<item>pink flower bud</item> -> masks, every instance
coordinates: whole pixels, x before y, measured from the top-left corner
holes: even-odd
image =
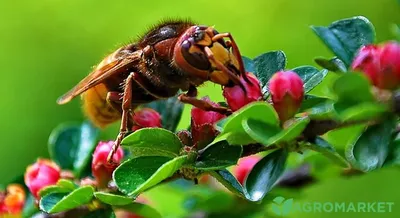
[[[200,142],[201,146],[210,142],[214,139],[217,133],[213,125],[220,120],[225,117],[225,115],[212,111],[205,111],[195,107],[193,107],[191,111],[191,129],[193,144],[199,148],[198,145]],[[219,105],[211,101],[208,97],[201,98],[215,106]]]
[[[247,176],[256,163],[260,160],[260,157],[256,156],[249,156],[240,159],[237,166],[234,168],[233,172],[239,183],[244,184],[244,181]]]
[[[99,187],[106,187],[109,181],[111,180],[113,171],[115,170],[122,160],[124,156],[123,150],[120,146],[117,151],[114,155],[112,162],[114,163],[110,163],[106,160],[109,154],[112,149],[114,143],[113,141],[109,141],[107,142],[99,142],[93,154],[92,165],[92,173],[95,178],[97,182]]]
[[[133,116],[134,124],[132,130],[135,131],[142,128],[151,127],[161,127],[161,115],[156,111],[150,108],[143,108],[136,111],[135,112]]]
[[[222,114],[217,112],[211,111],[205,111],[196,107],[193,107],[191,111],[192,123],[192,127],[197,127],[206,124],[214,124],[226,116]],[[214,106],[218,106],[218,104],[210,100],[209,97],[203,97],[202,100],[204,100],[208,102],[212,105]]]
[[[392,90],[397,88],[400,84],[400,45],[395,42],[390,42],[379,46],[373,45],[369,45],[362,47],[353,61],[351,68],[356,71],[361,71],[368,77],[372,84],[378,88]]]
[[[238,85],[231,87],[224,87],[223,94],[228,104],[232,111],[234,111],[238,110],[242,107],[252,102],[262,99],[262,94],[259,80],[257,78],[254,74],[247,72],[246,74],[250,82],[250,83],[245,81],[243,77],[240,79],[246,91],[246,94],[243,89]]]
[[[386,79],[388,84],[393,86],[388,86],[388,89],[392,88],[391,87],[395,88],[399,87],[400,83],[400,44],[395,42],[388,42],[381,47],[380,60],[380,64],[382,73]]]
[[[39,199],[38,192],[43,188],[52,185],[56,184],[60,178],[61,172],[59,166],[50,160],[44,159],[38,159],[34,164],[27,167],[24,178],[26,186],[27,186],[32,194],[35,198]]]
[[[269,89],[271,94],[273,105],[280,118],[281,122],[283,122],[291,118],[295,115],[299,108],[302,102],[304,95],[303,81],[295,72],[291,71],[279,71],[273,75],[269,82]]]

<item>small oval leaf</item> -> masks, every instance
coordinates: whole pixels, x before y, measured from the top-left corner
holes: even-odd
[[[167,157],[159,156],[143,156],[128,160],[123,163],[115,170],[113,174],[113,178],[116,184],[120,191],[130,196],[136,196],[142,192],[154,186],[173,175],[187,160],[187,156],[180,156],[173,159]]]
[[[292,70],[297,73],[301,78],[303,80],[304,92],[307,93],[309,92],[319,84],[320,84],[327,74],[329,72],[326,70],[322,70],[320,71],[316,68],[312,66],[303,66],[295,68]]]
[[[339,58],[346,64],[346,67],[350,66],[351,63],[356,53],[362,45],[372,44],[375,39],[375,31],[373,26],[367,18],[361,16],[351,17],[353,18],[344,19],[334,22],[328,27],[321,27],[313,26],[311,27],[314,31],[320,38],[335,54]]]
[[[366,103],[361,103],[359,104],[346,109],[340,112],[339,117],[340,118],[342,122],[346,122],[364,120],[370,120],[375,119],[387,112],[388,110],[387,106],[379,103],[371,102],[364,102]]]
[[[257,120],[265,123],[271,126],[279,127],[279,120],[275,110],[271,105],[265,102],[254,102],[247,105],[227,118],[222,127],[221,126],[222,131],[220,135],[218,135],[214,142],[226,140],[232,145],[244,145],[256,142],[255,140],[250,137],[242,125],[243,120],[250,119]]]
[[[62,169],[66,169],[73,170],[76,177],[80,177],[89,166],[91,157],[96,145],[97,138],[99,133],[98,129],[94,128],[91,124],[87,123],[79,124],[74,124],[70,123],[68,124],[62,124],[53,130],[49,138],[48,146],[51,159],[55,161]]]
[[[286,56],[284,52],[282,51],[273,51],[271,52],[265,53],[260,55],[253,59],[254,67],[254,72],[256,76],[259,80],[264,94],[268,93],[268,87],[267,85],[272,75],[281,70],[285,69],[286,65]]]
[[[123,139],[121,145],[125,147],[129,148],[133,156],[137,157],[144,156],[164,156],[172,158],[178,156],[180,151],[183,146],[181,142],[177,136],[173,133],[167,130],[160,128],[144,128],[136,131],[130,135]]]
[[[389,153],[391,140],[392,132],[395,127],[396,123],[396,118],[390,117],[381,123],[376,125],[370,126],[364,131],[354,143],[354,144],[346,148],[346,158],[356,167],[363,171],[371,171],[382,167]]]
[[[242,152],[242,146],[230,146],[226,141],[222,141],[212,144],[203,151],[198,157],[195,163],[194,167],[201,170],[213,170],[222,169],[232,165],[235,165],[240,157]]]
[[[134,199],[124,196],[110,193],[102,192],[95,192],[94,195],[97,199],[104,203],[115,206],[126,205],[127,205],[134,202],[133,201]]]
[[[94,192],[93,187],[89,186],[84,186],[79,188],[68,194],[64,193],[52,193],[45,196],[41,198],[39,205],[41,210],[50,213],[56,213],[72,209],[77,207],[88,203],[92,200]]]
[[[334,147],[325,140],[319,136],[317,136],[314,142],[315,143],[306,144],[305,147],[320,153],[333,162],[344,168],[349,168],[350,166],[348,162],[338,153],[336,152]]]
[[[275,126],[272,126],[264,122],[258,120],[252,119],[244,119],[242,122],[242,126],[243,128],[249,136],[257,142],[267,146],[272,144],[273,138],[281,131],[282,131],[279,127]]]
[[[246,196],[249,200],[254,201],[258,201],[262,200],[265,196],[271,189],[276,182],[282,174],[285,168],[285,165],[288,154],[288,152],[282,149],[279,149],[269,154],[263,158],[258,162],[256,164],[250,172],[245,181],[244,185]]]
[[[242,186],[237,180],[228,170],[224,169],[223,170],[209,171],[210,175],[214,177],[216,179],[229,190],[233,193],[243,198],[245,198],[245,194]]]
[[[371,91],[371,87],[370,83],[367,78],[363,75],[359,73],[347,73],[349,74],[344,74],[334,82],[333,86],[333,90],[337,97],[337,101],[334,105],[334,108],[338,114],[352,106],[359,104],[359,103],[370,102],[375,101]]]
[[[319,58],[315,58],[314,61],[320,66],[332,72],[342,73],[347,72],[347,68],[343,61],[336,57],[335,57],[331,59]]]

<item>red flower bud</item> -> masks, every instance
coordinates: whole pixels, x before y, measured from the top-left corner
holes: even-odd
[[[243,185],[245,179],[251,170],[254,166],[260,159],[258,156],[249,156],[240,159],[237,166],[234,168],[233,172],[238,181]]]
[[[123,150],[120,146],[117,151],[114,155],[112,162],[114,163],[110,163],[106,160],[109,154],[112,149],[114,143],[113,141],[109,141],[107,142],[99,142],[93,154],[92,165],[92,173],[95,178],[97,182],[99,187],[106,187],[109,181],[111,180],[113,171],[115,170],[122,160],[124,156]]]
[[[205,111],[196,107],[193,107],[191,111],[192,123],[192,127],[197,127],[206,124],[214,124],[226,116],[222,114],[217,112],[211,111]],[[212,105],[214,106],[218,106],[218,104],[214,102],[213,102],[207,97],[203,97],[202,100],[204,100],[208,102]]]
[[[22,186],[17,184],[12,184],[7,187],[7,192],[6,196],[4,200],[4,206],[10,214],[18,214],[22,212],[25,201],[26,195],[25,197],[25,192]]]
[[[380,46],[372,45],[368,45],[361,48],[354,60],[351,67],[354,70],[362,71],[369,79],[374,86],[381,89],[385,89],[392,90],[397,88],[400,84],[400,45],[395,42],[390,42]]]
[[[380,56],[380,64],[382,73],[386,77],[390,77],[388,82],[389,84],[393,84],[393,88],[397,88],[400,84],[400,44],[395,42],[388,42],[382,46]]]
[[[4,215],[9,215],[4,217],[19,217],[22,212],[26,197],[25,192],[22,186],[18,184],[9,184],[7,188],[6,192],[0,192],[0,218]]]
[[[142,128],[151,127],[161,127],[161,115],[156,111],[150,108],[142,108],[142,109],[135,111],[134,115],[133,116],[134,123],[135,123],[132,129],[134,131],[135,131]]]
[[[241,77],[241,81],[244,86],[246,93],[244,92],[242,88],[238,85],[231,87],[224,87],[223,94],[228,104],[232,111],[234,111],[238,110],[242,107],[252,102],[262,99],[262,94],[259,80],[257,78],[254,74],[247,72],[246,74],[250,82],[251,83],[247,82]]]
[[[191,111],[191,128],[193,144],[198,147],[199,143],[202,145],[207,144],[212,141],[215,137],[217,133],[213,125],[220,120],[225,117],[225,115],[212,111],[205,111],[195,107],[193,107]],[[201,98],[215,106],[219,105],[211,101],[208,97]]]
[[[271,94],[273,105],[275,109],[278,114],[281,121],[283,122],[291,118],[295,115],[299,108],[302,102],[304,95],[303,81],[295,72],[291,71],[279,71],[273,75],[269,82],[269,89]]]
[[[27,186],[32,194],[35,198],[39,199],[38,194],[41,189],[48,186],[56,184],[59,179],[61,174],[59,166],[50,160],[44,159],[38,159],[34,164],[27,167],[24,178],[26,186]]]

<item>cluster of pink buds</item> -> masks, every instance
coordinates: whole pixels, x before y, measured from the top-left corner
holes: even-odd
[[[39,192],[44,188],[51,185],[55,185],[62,176],[63,174],[59,166],[55,163],[50,160],[44,159],[38,159],[35,163],[27,167],[24,178],[26,185],[34,197],[38,200],[40,199]],[[96,180],[95,184],[100,188],[105,188],[108,184],[112,177],[112,173],[121,162],[124,156],[122,148],[119,148],[113,157],[112,163],[109,163],[107,160],[108,155],[111,150],[114,143],[112,140],[108,142],[99,142],[93,154],[92,165],[92,173]],[[82,184],[86,182],[86,180],[82,180]]]
[[[397,89],[400,85],[400,44],[396,42],[388,42],[381,45],[369,45],[362,47],[353,61],[352,66],[351,66],[353,70],[363,72],[368,78],[374,86],[380,89],[392,90]]]
[[[273,105],[280,118],[281,122],[283,122],[293,117],[298,110],[303,100],[304,94],[303,81],[294,71],[279,71],[273,75],[269,83],[269,90],[271,94]],[[245,91],[240,86],[228,87],[224,88],[223,94],[232,111],[235,111],[252,102],[263,100],[263,97],[259,81],[252,73],[247,73],[247,76],[250,82],[245,81],[241,77],[242,83],[244,85]]]

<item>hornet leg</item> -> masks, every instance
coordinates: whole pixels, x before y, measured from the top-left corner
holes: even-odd
[[[196,107],[206,111],[214,111],[219,113],[228,115],[232,113],[231,110],[225,107],[218,106],[214,106],[208,102],[204,100],[198,99],[196,98],[197,94],[197,90],[195,86],[190,86],[190,87],[187,93],[180,94],[178,97],[179,100],[184,103],[190,104]]]
[[[132,86],[134,73],[131,73],[127,78],[125,84],[124,91],[122,99],[122,115],[120,128],[119,133],[110,153],[109,154],[107,158],[107,161],[112,164],[117,164],[113,162],[113,157],[120,145],[122,140],[127,133],[128,133],[128,129],[129,115],[131,114],[132,108]]]

